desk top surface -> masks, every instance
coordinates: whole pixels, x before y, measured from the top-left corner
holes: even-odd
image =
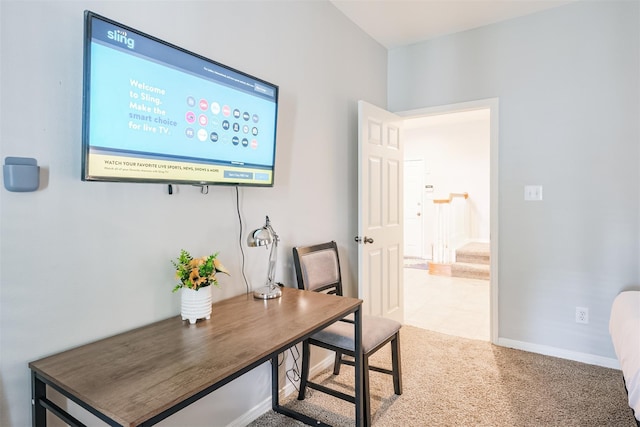
[[[362,300],[288,288],[283,288],[283,297],[270,300],[259,300],[250,295],[240,295],[214,304],[211,318],[191,325],[177,316],[66,351],[29,363],[29,368],[122,425],[138,425],[202,391],[225,380],[261,360],[266,360],[277,351],[281,351],[322,327],[357,309]]]

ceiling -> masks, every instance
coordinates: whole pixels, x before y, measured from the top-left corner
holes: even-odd
[[[329,0],[352,21],[379,43],[389,49],[414,43],[453,33],[467,30],[556,7],[579,0],[358,0]]]

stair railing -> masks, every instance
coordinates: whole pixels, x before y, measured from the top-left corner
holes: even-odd
[[[467,240],[468,236],[468,210],[466,200],[469,198],[468,193],[450,193],[448,198],[433,200],[435,210],[434,241],[432,249],[432,262],[436,264],[450,264],[455,262],[455,249]]]

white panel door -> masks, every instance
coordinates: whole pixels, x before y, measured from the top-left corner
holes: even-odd
[[[394,319],[403,323],[403,161],[403,148],[401,140],[402,119],[394,114],[362,101],[358,101],[359,125],[358,151],[359,155],[359,209],[358,232],[356,239],[359,243],[358,258],[358,295],[363,301],[363,310],[365,314],[377,315]]]

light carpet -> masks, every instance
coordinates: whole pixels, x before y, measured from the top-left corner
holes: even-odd
[[[401,350],[403,377],[403,395],[394,396],[391,376],[371,372],[370,380],[373,425],[377,427],[390,426],[601,426],[636,427],[632,413],[627,404],[621,372],[617,370],[496,346],[486,342],[450,336],[405,325],[401,330]],[[308,388],[306,400],[298,402],[293,394],[283,400],[286,406],[335,426],[354,426],[354,405]],[[329,370],[319,374],[314,380],[353,393],[353,367],[344,366],[339,376],[333,376]],[[298,426],[304,424],[270,411],[250,423],[250,427],[277,426]],[[384,347],[370,359],[375,364],[390,366],[390,351]]]

